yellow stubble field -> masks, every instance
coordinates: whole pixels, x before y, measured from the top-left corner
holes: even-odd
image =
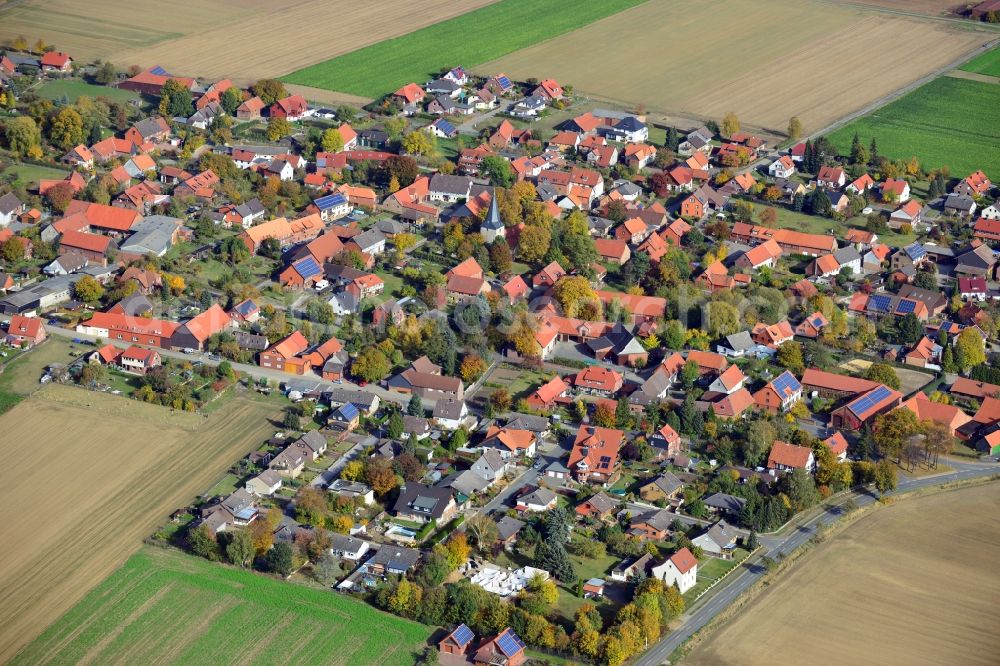
[[[845,115],[862,108],[971,52],[990,37],[971,29],[958,29],[946,22],[896,14],[846,3],[811,0],[709,0],[693,3],[677,0],[654,0],[533,47],[527,48],[476,68],[480,73],[503,71],[517,78],[550,76],[592,97],[634,106],[642,105],[650,111],[719,119],[732,110],[748,125],[783,132],[791,116],[798,115],[808,132],[818,130]]]
[[[995,566],[1000,554],[1000,524],[990,516],[1000,499],[1000,483],[996,483],[924,496],[881,508],[822,544],[777,578],[776,582],[682,660],[684,666],[768,666],[772,664],[898,664],[938,666],[946,664],[980,665],[996,664],[1000,640],[992,623],[1000,593],[1000,579]]]

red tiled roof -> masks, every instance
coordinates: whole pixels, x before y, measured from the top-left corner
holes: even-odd
[[[812,454],[812,449],[794,445],[778,440],[773,443],[768,459],[767,467],[772,469],[780,465],[795,469],[805,469],[809,463],[809,458]]]
[[[692,552],[685,546],[668,558],[682,575],[697,566],[698,562]]]

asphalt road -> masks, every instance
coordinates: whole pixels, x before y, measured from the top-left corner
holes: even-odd
[[[838,501],[837,505],[809,518],[800,524],[793,521],[776,536],[764,536],[760,538],[761,550],[742,566],[740,573],[734,574],[724,583],[697,603],[692,610],[682,616],[678,627],[657,644],[638,657],[633,666],[662,666],[673,652],[766,574],[766,568],[759,562],[765,555],[774,558],[788,555],[814,537],[819,527],[836,521],[844,513],[839,506],[853,498],[859,507],[873,503],[877,498],[871,494],[854,492]],[[899,494],[955,481],[1000,474],[1000,464],[962,463],[950,459],[946,462],[954,471],[938,475],[917,478],[901,477],[896,491],[889,494]]]
[[[377,395],[383,400],[396,403],[405,406],[409,400],[409,396],[387,390],[371,383],[362,387],[346,379],[339,383],[324,382],[321,378],[314,374],[310,374],[302,376],[293,375],[280,371],[242,363],[230,362],[234,370],[257,379],[265,378],[279,383],[295,379],[315,380],[327,384],[331,387],[343,388],[361,391]],[[172,350],[157,348],[157,352],[162,356],[191,361],[200,361],[210,365],[217,365],[218,361],[212,361],[206,353],[188,354]],[[94,341],[95,337],[57,326],[46,324],[45,328],[49,334],[71,339],[83,339]],[[424,400],[425,406],[429,406],[434,403]]]

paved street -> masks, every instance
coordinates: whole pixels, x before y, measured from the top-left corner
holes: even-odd
[[[389,391],[371,383],[362,388],[346,379],[337,384],[325,382],[315,375],[296,376],[276,370],[241,363],[231,362],[234,370],[257,379],[263,378],[281,383],[292,379],[315,380],[330,386],[355,390],[376,394],[382,399],[405,406],[409,400],[409,396]],[[161,356],[192,361],[200,361],[210,365],[217,365],[219,361],[213,361],[204,353],[191,354],[160,348],[156,350]],[[70,339],[84,339],[93,341],[97,338],[60,327],[45,324],[46,331],[50,334]],[[433,407],[433,401],[424,401],[425,407]]]
[[[634,666],[659,666],[667,662],[668,657],[692,635],[704,626],[754,584],[766,573],[766,568],[759,562],[764,555],[772,558],[788,555],[813,537],[820,526],[835,522],[842,514],[841,505],[852,498],[860,508],[878,500],[871,494],[855,492],[838,500],[837,506],[810,517],[803,522],[793,521],[777,535],[760,537],[761,551],[741,566],[741,572],[733,575],[724,583],[697,603],[692,610],[681,617],[680,625],[660,642],[644,653],[634,662]],[[962,463],[949,459],[946,464],[954,468],[953,472],[919,478],[901,477],[897,490],[893,494],[899,494],[955,481],[1000,474],[1000,464]]]

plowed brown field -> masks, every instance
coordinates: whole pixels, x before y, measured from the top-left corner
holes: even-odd
[[[187,503],[219,477],[238,458],[259,444],[271,430],[266,417],[274,413],[273,406],[238,398],[210,416],[174,413],[161,407],[65,386],[46,386],[0,418],[0,456],[4,462],[0,476],[0,509],[3,528],[0,543],[0,663],[8,663],[14,654],[123,563],[173,510]]]
[[[476,68],[481,72],[504,71],[517,78],[550,76],[590,96],[631,105],[644,105],[648,110],[719,119],[732,110],[748,125],[783,132],[791,116],[799,116],[807,131],[817,130],[954,61],[990,38],[974,30],[959,30],[946,22],[901,15],[852,5],[808,0],[709,0],[695,4],[678,0],[654,0],[591,25]],[[611,40],[615,48],[594,48]]]
[[[1000,482],[981,486],[930,495],[881,508],[816,548],[758,597],[681,662],[686,666],[764,666],[774,664],[857,664],[962,665],[996,664],[1000,638],[987,620],[995,615],[1000,583],[995,564],[1000,556],[1000,523],[991,518],[991,510],[1000,500]]]

